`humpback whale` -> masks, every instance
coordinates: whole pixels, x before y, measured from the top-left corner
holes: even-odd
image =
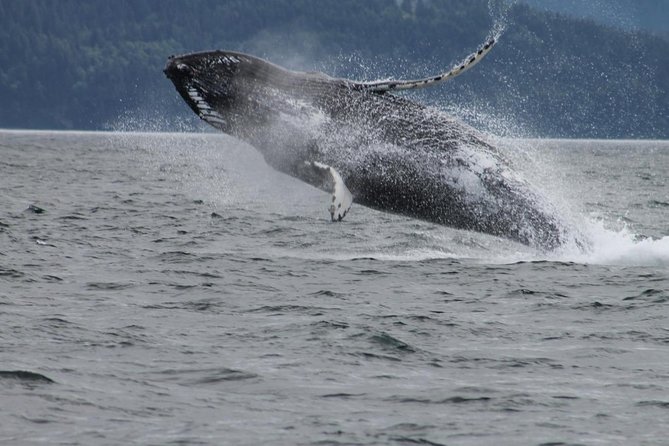
[[[481,232],[510,239],[543,250],[551,250],[565,243],[569,235],[555,210],[526,182],[515,173],[498,149],[476,130],[442,111],[394,93],[398,91],[429,87],[458,76],[477,64],[496,45],[496,37],[491,37],[473,53],[445,73],[421,79],[362,82],[332,77],[319,72],[302,72],[289,70],[257,57],[238,52],[220,50],[170,56],[164,71],[188,106],[207,123],[254,146],[272,168],[333,194],[328,210],[333,221],[343,219],[353,202],[379,210],[408,216],[455,228]]]

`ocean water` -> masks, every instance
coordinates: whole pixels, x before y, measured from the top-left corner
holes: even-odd
[[[669,141],[500,141],[518,170],[590,238],[591,250],[570,247],[548,254],[493,237],[451,229],[354,206],[343,223],[329,223],[328,195],[270,169],[251,147],[220,134],[67,133],[1,131],[0,142],[0,444],[99,445],[111,444],[350,445],[664,445],[669,433]]]

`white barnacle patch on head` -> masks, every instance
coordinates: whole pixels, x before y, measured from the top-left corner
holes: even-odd
[[[235,65],[239,63],[240,63],[240,59],[235,56],[231,55],[222,55],[220,56],[215,58],[210,61],[210,65],[212,66],[219,65],[224,65],[228,66]]]

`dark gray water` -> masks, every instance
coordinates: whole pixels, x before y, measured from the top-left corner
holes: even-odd
[[[569,248],[547,256],[509,242],[355,207],[341,225],[328,222],[327,195],[269,169],[251,148],[222,135],[53,133],[0,132],[0,444],[174,444],[537,445],[546,444],[667,445],[669,408],[669,142],[506,141],[507,149],[527,178],[541,188],[592,239],[592,252]]]

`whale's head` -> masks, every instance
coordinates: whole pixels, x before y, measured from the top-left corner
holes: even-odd
[[[213,126],[227,133],[234,133],[235,123],[240,117],[241,108],[239,104],[243,86],[239,81],[240,77],[240,66],[246,61],[240,60],[241,55],[220,51],[196,53],[180,56],[171,56],[168,60],[164,70],[165,75],[172,81],[178,92],[191,109],[201,118]]]
[[[203,120],[226,133],[244,140],[260,150],[268,162],[275,167],[294,163],[294,158],[313,148],[313,142],[318,136],[321,126],[327,119],[328,107],[339,102],[331,98],[340,97],[341,91],[349,91],[344,84],[321,73],[308,73],[288,70],[260,58],[237,52],[219,50],[169,57],[164,71],[188,106]]]
[[[304,107],[313,104],[321,93],[323,88],[331,83],[328,77],[319,73],[305,73],[288,70],[262,59],[242,53],[218,50],[169,57],[164,72],[173,83],[183,99],[198,116],[213,126],[227,133],[243,138],[250,128],[258,129],[274,124],[284,115],[297,116],[304,113]]]

